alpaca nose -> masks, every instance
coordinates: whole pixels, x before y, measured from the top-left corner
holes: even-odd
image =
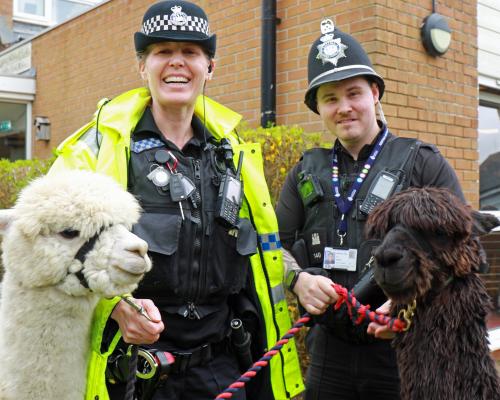
[[[137,237],[136,237],[134,241],[129,242],[125,247],[125,250],[136,254],[141,257],[143,257],[147,254],[148,248],[147,242]]]
[[[398,251],[397,249],[385,248],[383,246],[379,246],[374,252],[373,255],[375,259],[378,266],[383,267],[391,265],[397,263],[403,256],[402,252]]]
[[[147,254],[148,250],[148,246],[147,242],[137,236],[122,226],[116,226],[115,228],[117,232],[115,236],[120,237],[120,246],[126,251],[134,254],[142,258]]]

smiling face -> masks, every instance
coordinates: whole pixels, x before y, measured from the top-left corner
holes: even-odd
[[[144,59],[140,61],[139,67],[142,78],[146,81],[151,93],[153,101],[158,103],[162,108],[169,107],[194,107],[196,99],[202,92],[205,80],[210,78],[211,73],[207,72],[210,64],[213,70],[214,64],[199,45],[189,42],[163,42],[149,45],[147,54]]]
[[[363,145],[371,143],[376,136],[379,130],[376,118],[375,105],[379,97],[379,91],[377,85],[369,82],[363,77],[356,77],[336,82],[332,82],[321,85],[318,89],[317,96],[318,111],[327,129],[338,138],[347,150],[352,150],[357,154]]]

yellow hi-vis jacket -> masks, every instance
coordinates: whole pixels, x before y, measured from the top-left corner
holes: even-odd
[[[200,96],[195,104],[195,113],[217,139],[225,137],[230,140],[235,156],[236,166],[240,151],[245,151],[241,173],[244,184],[245,201],[240,212],[241,217],[251,218],[259,236],[258,253],[250,258],[256,293],[259,300],[265,327],[266,350],[272,347],[291,326],[283,285],[283,275],[282,254],[278,234],[278,227],[264,175],[260,143],[241,143],[234,130],[242,117],[209,98]],[[126,92],[108,102],[101,101],[92,120],[69,137],[56,149],[58,157],[50,171],[65,169],[88,169],[104,173],[114,178],[126,189],[127,185],[127,173],[131,134],[151,99],[148,89],[140,88]],[[106,322],[119,298],[109,300],[102,299],[94,313],[86,395],[85,400],[109,400],[105,382],[105,371],[107,358],[114,349],[120,336],[118,331],[108,349],[101,349],[101,342]],[[297,395],[304,390],[295,344],[292,339],[270,362],[270,375],[273,395],[276,400],[285,400]]]

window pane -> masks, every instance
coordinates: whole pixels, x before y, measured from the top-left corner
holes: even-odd
[[[6,102],[0,102],[0,158],[5,158],[13,161],[26,158],[25,145],[27,120],[26,109],[26,105]]]
[[[480,174],[480,204],[482,209],[500,209],[500,106],[479,105],[479,134],[478,138],[479,150]]]
[[[17,5],[18,3],[18,12],[35,15],[44,17],[45,15],[45,0],[18,0]]]
[[[57,0],[53,3],[55,4],[54,10],[54,14],[56,23],[60,23],[92,7],[92,6],[86,4],[78,3],[73,2],[68,0]]]

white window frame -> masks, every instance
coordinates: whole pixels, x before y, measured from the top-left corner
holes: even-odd
[[[33,110],[32,102],[28,101],[17,100],[5,99],[0,98],[0,101],[15,104],[25,105],[26,107],[25,143],[25,155],[24,159],[28,160],[32,159],[33,155],[32,142],[32,137],[33,133],[31,121],[32,121],[32,108]]]
[[[44,16],[40,16],[32,14],[25,13],[17,11],[20,0],[13,0],[13,20],[16,21],[35,24],[48,26],[52,25],[52,17],[51,19],[52,11],[52,7],[53,3],[52,0],[44,0]]]
[[[55,6],[54,0],[45,0],[44,16],[37,16],[37,15],[19,12],[17,11],[20,0],[13,0],[13,20],[15,21],[47,26],[55,25],[55,22],[52,18],[53,9]],[[68,2],[93,6],[98,5],[96,4],[102,0],[66,0]]]
[[[12,76],[0,76],[0,101],[5,102],[21,104],[26,105],[26,130],[25,159],[31,159],[33,151],[32,146],[32,141],[33,133],[32,129],[33,107],[33,103],[36,93],[35,79],[31,78]]]
[[[69,2],[82,4],[90,5],[94,5],[103,0],[64,0]],[[49,0],[51,1],[53,0]]]
[[[500,93],[499,93],[495,91],[495,93],[491,92],[489,92],[487,88],[484,89],[480,88],[479,95],[479,99],[478,106],[482,106],[500,109]],[[478,141],[479,139],[479,129],[478,131]],[[489,211],[484,211],[487,212],[491,212]],[[479,157],[479,152],[478,155]]]

